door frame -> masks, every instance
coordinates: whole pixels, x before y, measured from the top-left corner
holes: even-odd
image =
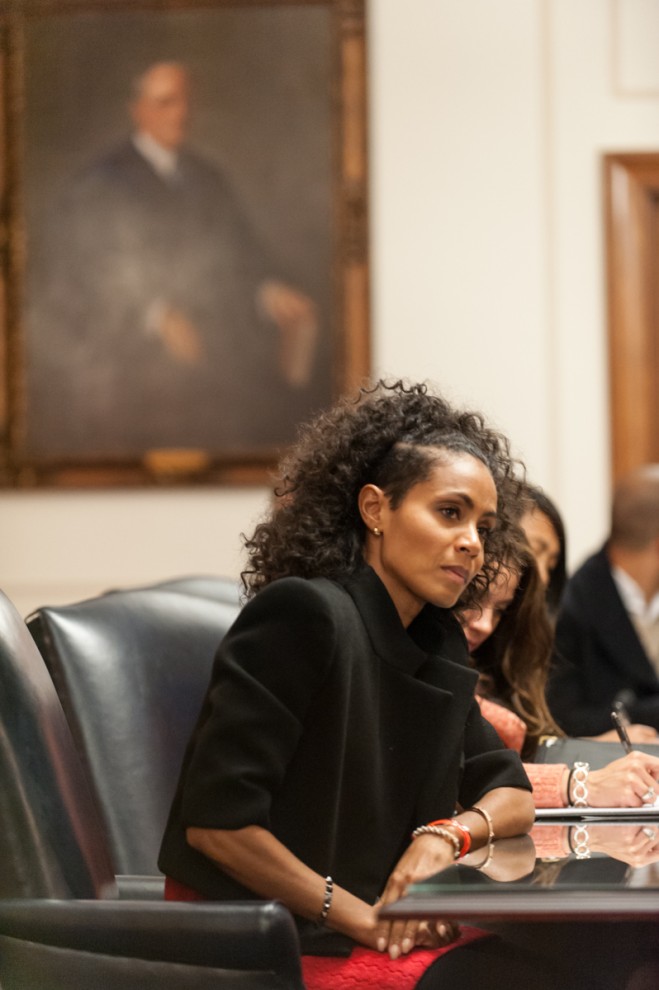
[[[659,460],[659,441],[657,434],[659,407],[659,312],[656,304],[658,289],[653,284],[653,274],[659,261],[659,246],[655,244],[659,210],[659,152],[608,154],[604,156],[604,184],[606,239],[608,324],[612,459],[613,480],[640,464]]]

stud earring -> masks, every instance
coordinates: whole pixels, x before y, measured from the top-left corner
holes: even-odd
[[[380,536],[381,534],[380,528],[374,527],[372,531],[374,536]]]

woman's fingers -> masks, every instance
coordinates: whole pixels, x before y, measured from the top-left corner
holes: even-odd
[[[601,770],[591,772],[588,783],[589,791],[589,803],[594,806],[635,807],[654,802],[659,791],[659,759],[637,752],[632,752],[626,756],[609,764]]]
[[[414,840],[405,852],[390,875],[378,905],[391,903],[403,897],[411,884],[432,875],[453,862],[453,851],[451,845],[437,836],[427,835]],[[407,919],[398,921],[380,923],[376,930],[376,946],[381,951],[388,951],[392,959],[409,952],[416,944],[440,945],[445,943],[441,939],[451,939],[451,929],[447,928],[444,936],[440,936],[435,927],[431,930],[426,923],[413,919]]]
[[[457,939],[460,934],[459,924],[443,920],[432,922],[421,921],[414,919],[406,919],[383,925],[378,931],[376,944],[379,951],[387,951],[391,959],[396,959],[407,954],[416,947],[435,948],[449,944]]]
[[[381,951],[388,951],[390,958],[395,959],[410,952],[417,943],[417,938],[421,922],[415,918],[396,921],[387,926],[389,931],[378,930],[377,948]]]
[[[436,931],[443,944],[449,944],[459,938],[460,934],[460,926],[456,923],[443,921],[435,922]]]

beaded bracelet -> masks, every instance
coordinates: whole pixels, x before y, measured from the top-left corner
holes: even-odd
[[[323,905],[319,917],[320,924],[324,924],[328,916],[331,907],[332,901],[334,884],[331,876],[327,876],[325,879],[325,889]]]
[[[471,830],[467,825],[462,823],[455,818],[443,819],[433,821],[428,824],[435,826],[451,826],[458,829],[460,833],[459,839],[460,843],[460,859],[470,851],[472,842]]]
[[[488,827],[488,837],[487,842],[492,843],[495,837],[492,815],[486,809],[477,805],[473,805],[468,810],[475,812],[483,817]]]
[[[453,860],[458,860],[461,855],[461,843],[457,836],[451,833],[446,829],[437,825],[430,824],[417,827],[412,833],[412,838],[414,839],[423,834],[431,834],[436,835],[448,842],[453,846],[454,852]]]
[[[458,829],[460,836],[456,837],[458,842],[458,858],[461,858],[469,852],[472,842],[471,832],[468,826],[460,822],[456,818],[450,819],[441,819],[432,821],[428,823],[428,827],[453,827]]]

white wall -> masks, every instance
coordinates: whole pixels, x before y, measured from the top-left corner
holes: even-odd
[[[605,151],[659,149],[659,72],[655,41],[659,35],[659,0],[375,0],[369,7],[370,62],[373,328],[376,372],[436,380],[455,400],[481,408],[510,434],[533,479],[544,485],[564,510],[574,564],[605,535],[609,487],[609,450],[600,155]],[[24,612],[43,602],[71,601],[113,586],[145,582],[184,573],[210,572],[237,575],[240,569],[240,531],[250,529],[267,502],[265,489],[66,493],[62,492],[0,492],[0,585]]]
[[[374,309],[377,369],[436,379],[456,398],[485,409],[511,437],[535,479],[556,499],[566,518],[573,566],[605,538],[607,526],[610,470],[601,155],[608,151],[659,149],[659,0],[412,0],[373,0],[371,32]]]
[[[32,492],[3,495],[0,501],[0,541],[3,579],[0,586],[23,614],[40,605],[76,601],[114,587],[145,583],[186,574],[219,574],[238,577],[242,564],[240,532],[249,532],[267,505],[268,497],[262,489],[234,489],[227,492],[211,489],[196,489],[192,491],[48,492]]]

